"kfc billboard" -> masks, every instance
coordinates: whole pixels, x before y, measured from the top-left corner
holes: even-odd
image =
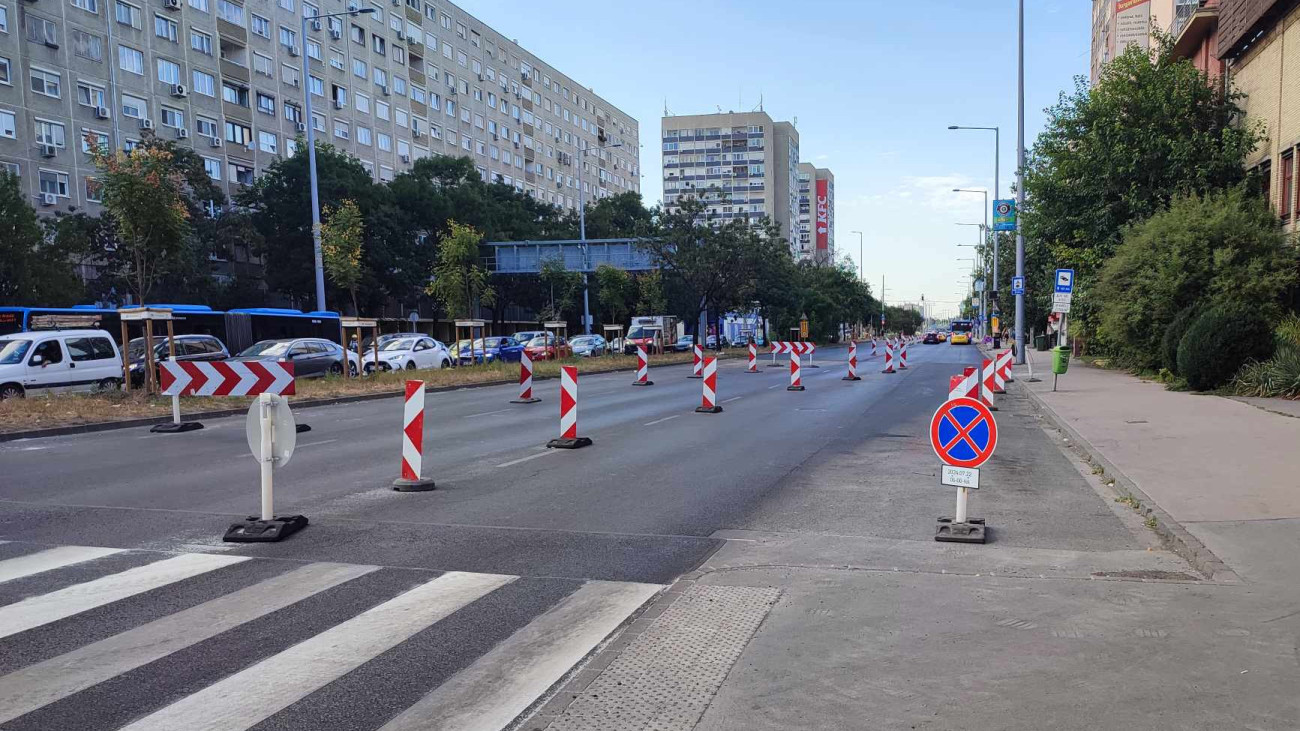
[[[822,251],[827,250],[829,245],[829,222],[828,179],[817,179],[816,184],[816,249]]]

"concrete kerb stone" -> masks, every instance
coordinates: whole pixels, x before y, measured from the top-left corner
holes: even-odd
[[[1025,393],[1036,411],[1054,427],[1069,438],[1072,450],[1089,461],[1102,467],[1106,475],[1113,479],[1116,488],[1141,502],[1141,516],[1154,521],[1154,531],[1168,547],[1208,579],[1217,583],[1239,583],[1241,578],[1196,537],[1168,514],[1133,481],[1053,410],[1042,397],[1022,382],[1017,381],[1010,385]]]
[[[124,420],[109,421],[13,432],[0,432],[0,442],[99,432],[172,422],[172,415]],[[400,390],[295,401],[289,405],[295,409],[359,402],[389,398],[401,398],[405,394]],[[433,387],[426,386],[425,393],[435,393],[516,384],[517,378],[470,384]],[[196,420],[217,418],[245,414],[248,407],[185,413],[184,418]],[[606,373],[635,372],[637,368],[632,366],[627,368],[619,368],[592,374],[601,375]],[[533,381],[558,380],[559,376],[535,376]],[[720,359],[732,359],[730,354],[718,354]],[[672,364],[664,367],[683,364]]]

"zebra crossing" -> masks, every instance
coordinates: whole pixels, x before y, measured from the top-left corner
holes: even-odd
[[[663,587],[653,584],[426,570],[324,562],[306,563],[228,554],[168,553],[79,546],[46,546],[0,542],[0,729],[130,729],[134,731],[264,729],[487,729],[504,729]]]

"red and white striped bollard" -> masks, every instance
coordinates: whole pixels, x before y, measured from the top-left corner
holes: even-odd
[[[998,409],[994,402],[994,394],[997,392],[996,387],[996,372],[994,360],[985,358],[982,362],[979,372],[980,388],[979,386],[980,398],[991,411],[997,411]]]
[[[758,373],[757,364],[757,348],[754,342],[751,341],[748,345],[748,366],[745,372],[748,373]]]
[[[849,343],[848,368],[848,374],[841,380],[852,381],[862,380],[857,374],[857,342],[851,339]]]
[[[578,370],[576,366],[561,366],[560,427],[560,437],[547,443],[547,448],[554,448],[575,449],[591,445],[593,441],[589,438],[578,436],[577,431],[578,403]]]
[[[717,380],[717,360],[714,356],[703,359],[702,403],[695,411],[701,413],[718,413],[723,410],[721,406],[717,404],[717,394],[716,390]]]
[[[693,358],[693,366],[692,373],[688,378],[702,378],[702,360],[703,358],[701,345],[696,344],[692,346]]]
[[[511,401],[511,403],[527,404],[539,402],[541,399],[534,396],[532,392],[533,370],[533,365],[530,357],[526,351],[520,351],[520,375],[519,379],[520,391],[519,398]]]
[[[422,467],[423,435],[425,396],[424,381],[408,380],[405,384],[405,393],[403,417],[401,461],[401,477],[394,481],[392,488],[397,491],[408,492],[429,491],[436,487],[433,479],[421,477]]]
[[[894,363],[893,346],[891,341],[885,340],[884,349],[885,366],[881,373],[891,374],[895,372]]]
[[[653,381],[650,381],[648,377],[648,357],[646,351],[642,345],[637,345],[637,357],[638,361],[637,372],[637,380],[631,385],[638,386],[648,386],[653,385]]]
[[[899,349],[899,362],[898,367],[900,370],[908,368],[907,361],[908,340],[903,339]]]
[[[790,384],[787,388],[788,391],[804,391],[805,389],[801,382],[801,366],[799,354],[792,350],[790,354]]]

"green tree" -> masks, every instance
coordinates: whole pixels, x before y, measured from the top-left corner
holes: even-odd
[[[540,268],[539,279],[547,295],[547,302],[541,312],[543,320],[567,320],[566,313],[573,309],[582,283],[581,273],[570,271],[566,268],[562,259],[558,257],[552,257],[543,261]]]
[[[600,199],[593,203],[588,204],[586,212],[586,233],[588,239],[630,238],[654,235],[656,226],[653,212],[644,206],[640,194],[635,192],[627,192]],[[569,225],[576,227],[576,214],[570,214]]]
[[[450,230],[440,241],[437,263],[434,268],[432,280],[427,287],[427,292],[441,303],[451,317],[472,317],[477,303],[491,304],[495,298],[495,293],[489,282],[488,273],[479,264],[479,246],[483,235],[470,226],[452,221],[448,223]]]
[[[634,303],[637,292],[637,284],[627,271],[603,262],[595,270],[594,277],[597,288],[597,301],[609,318],[607,323],[620,323],[628,316],[630,307]]]
[[[57,237],[47,237],[34,211],[24,198],[19,179],[7,173],[0,173],[0,305],[72,305],[81,292],[81,284],[75,273],[73,252],[60,244]]]
[[[326,221],[321,230],[323,264],[327,273],[336,285],[350,292],[354,315],[360,316],[357,298],[357,290],[362,278],[362,244],[364,232],[364,221],[360,210],[353,200],[344,200],[338,207],[326,210]]]
[[[104,209],[114,222],[118,244],[119,274],[139,302],[146,302],[150,293],[161,278],[186,266],[189,252],[190,213],[185,189],[186,178],[178,167],[175,151],[164,145],[142,145],[129,153],[112,153],[96,147],[91,147],[91,157],[101,172],[102,198]]]
[[[1120,243],[1124,227],[1153,215],[1179,194],[1200,193],[1232,186],[1244,180],[1243,160],[1262,140],[1262,126],[1242,119],[1241,93],[1209,80],[1188,61],[1174,58],[1166,41],[1153,53],[1134,45],[1104,67],[1096,84],[1091,87],[1080,77],[1074,91],[1047,110],[1048,119],[1031,152],[1025,170],[1026,205],[1022,214],[1027,240],[1026,272],[1036,311],[1043,317],[1051,297],[1051,271],[1058,266],[1076,269],[1076,292],[1070,323],[1087,333],[1096,325],[1090,289],[1102,267]]]
[[[657,314],[666,314],[668,306],[664,290],[661,271],[653,270],[644,273],[636,278],[637,293],[636,297],[635,308],[638,313],[646,315]]]
[[[1255,308],[1268,317],[1280,315],[1279,298],[1297,279],[1296,253],[1266,203],[1237,188],[1224,192],[1176,197],[1168,208],[1125,230],[1120,246],[1106,263],[1094,294],[1099,303],[1099,333],[1127,364],[1148,370],[1162,366],[1160,343],[1166,329],[1179,313],[1189,308],[1203,310],[1220,305],[1239,304]]]

